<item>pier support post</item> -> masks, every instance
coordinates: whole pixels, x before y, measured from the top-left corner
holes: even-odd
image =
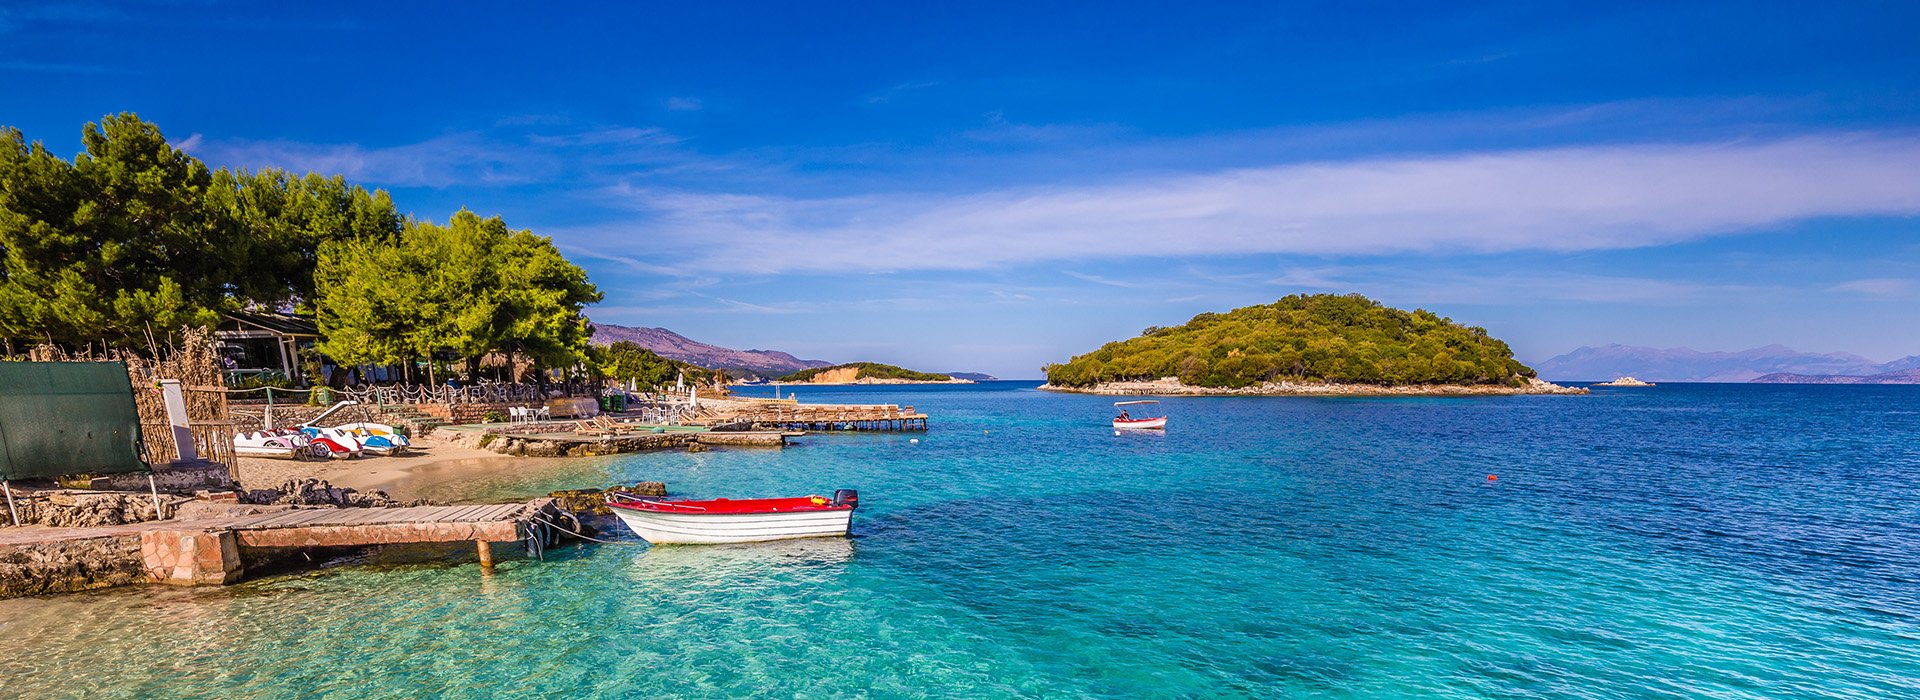
[[[482,570],[489,573],[494,570],[494,560],[489,541],[482,540],[476,540],[477,549]]]

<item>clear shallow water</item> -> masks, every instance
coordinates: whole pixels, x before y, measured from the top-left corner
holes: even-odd
[[[790,449],[632,455],[500,475],[444,488],[437,498],[519,498],[557,488],[662,479],[678,494],[751,496],[861,488],[855,539],[727,548],[570,547],[542,563],[512,560],[487,579],[470,563],[336,569],[212,590],[140,588],[0,603],[0,697],[635,697],[639,696],[1096,697],[1920,697],[1920,387],[1662,386],[1655,389],[1599,389],[1594,396],[1460,399],[1172,399],[1168,434],[1115,436],[1104,427],[1111,399],[1047,394],[998,385],[806,389],[804,399],[909,403],[935,415],[930,433],[812,436]]]

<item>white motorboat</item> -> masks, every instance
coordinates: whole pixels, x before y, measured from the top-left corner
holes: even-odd
[[[852,515],[858,504],[857,492],[850,489],[836,490],[833,499],[817,496],[734,500],[720,499],[693,501],[645,500],[617,493],[608,495],[607,502],[614,514],[637,535],[653,544],[698,544],[755,542],[814,537],[836,537],[848,535]]]
[[[1167,419],[1164,415],[1152,417],[1134,417],[1129,410],[1123,407],[1134,405],[1152,405],[1160,403],[1154,400],[1133,400],[1114,403],[1115,407],[1121,407],[1121,414],[1112,420],[1113,430],[1165,430]]]

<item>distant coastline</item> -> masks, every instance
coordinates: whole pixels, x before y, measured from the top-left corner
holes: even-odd
[[[1384,385],[1319,382],[1268,382],[1243,388],[1224,388],[1186,385],[1174,377],[1165,377],[1157,380],[1108,382],[1085,386],[1061,386],[1048,383],[1037,388],[1048,391],[1119,396],[1143,395],[1160,396],[1487,396],[1510,395],[1581,395],[1591,393],[1585,388],[1563,386],[1531,377],[1524,386],[1486,384]]]

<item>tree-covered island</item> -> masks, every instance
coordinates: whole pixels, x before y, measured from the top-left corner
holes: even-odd
[[[789,383],[842,384],[861,383],[972,383],[968,380],[956,379],[948,375],[920,372],[886,364],[867,362],[857,362],[803,370],[781,377],[778,381]]]
[[[1246,307],[1223,313],[1201,313],[1182,326],[1148,328],[1138,337],[1112,342],[1066,362],[1045,366],[1049,389],[1122,394],[1442,394],[1585,393],[1538,380],[1531,369],[1514,359],[1509,347],[1480,328],[1465,326],[1424,310],[1406,311],[1388,307],[1360,295],[1290,295],[1271,304]]]

